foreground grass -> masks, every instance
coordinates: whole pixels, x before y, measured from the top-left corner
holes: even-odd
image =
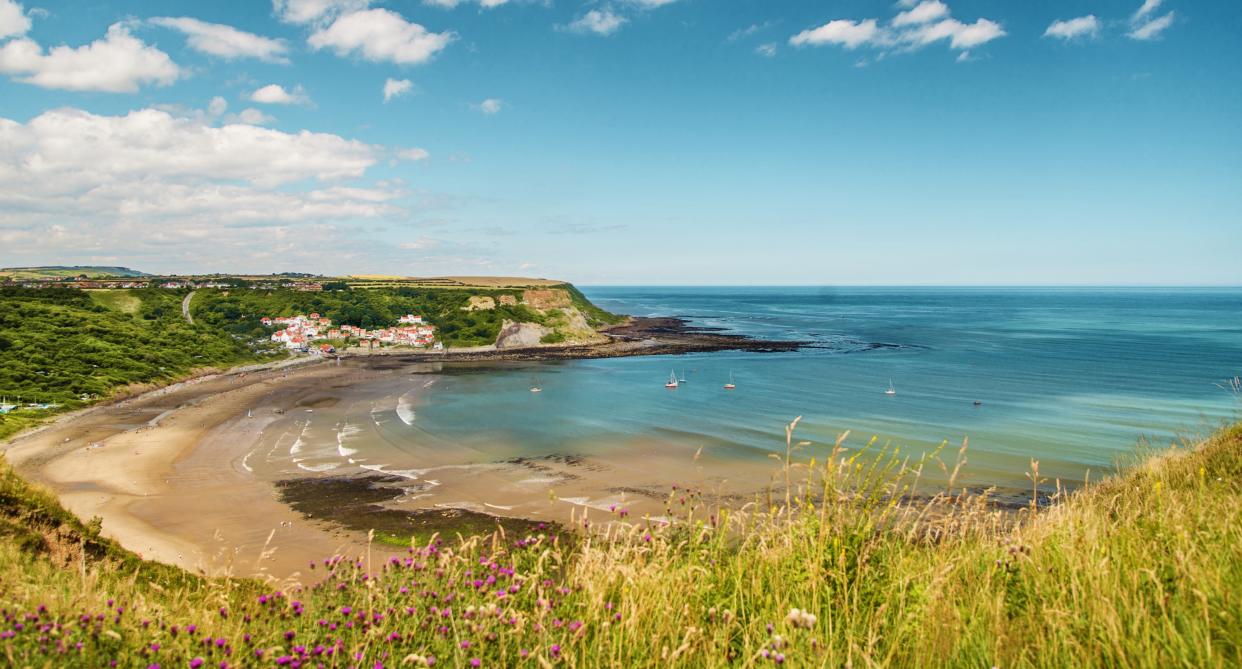
[[[413,547],[405,558],[381,562],[368,556],[332,557],[314,566],[306,588],[284,590],[250,581],[202,578],[137,560],[62,510],[51,496],[26,484],[1,464],[0,503],[8,539],[0,543],[0,657],[13,666],[322,666],[581,666],[1068,667],[1242,667],[1242,426],[1233,426],[1197,447],[1156,456],[1122,475],[1018,516],[991,511],[986,498],[962,496],[915,501],[906,493],[916,474],[890,456],[851,455],[838,450],[799,464],[787,458],[781,498],[730,512],[702,505],[695,490],[673,490],[668,501],[671,523],[625,518],[621,508],[572,543],[549,535],[476,537]]]

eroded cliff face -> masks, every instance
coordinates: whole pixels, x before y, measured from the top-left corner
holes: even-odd
[[[568,292],[563,289],[538,289],[524,291],[522,301],[526,305],[534,309],[541,310],[572,307],[572,300]]]
[[[497,349],[525,348],[546,345],[569,345],[599,343],[608,339],[592,327],[583,313],[573,303],[571,295],[566,289],[553,288],[524,290],[519,304],[515,296],[503,295],[494,301],[491,297],[471,297],[470,309],[495,309],[497,303],[504,305],[520,304],[540,314],[544,323],[521,323],[505,320],[495,343]]]
[[[554,331],[550,328],[534,323],[517,323],[507,320],[503,323],[495,345],[497,349],[527,348],[541,345],[543,338]]]

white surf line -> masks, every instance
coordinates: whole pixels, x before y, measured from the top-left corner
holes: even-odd
[[[343,426],[338,428],[337,433],[337,451],[340,456],[346,458],[357,454],[360,450],[353,448],[349,448],[345,446],[345,442],[351,437],[363,431],[361,427],[352,425],[346,420]]]

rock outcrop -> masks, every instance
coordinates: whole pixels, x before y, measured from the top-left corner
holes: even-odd
[[[497,349],[504,349],[523,348],[539,346],[543,337],[551,333],[551,329],[535,323],[517,323],[507,320],[503,322],[495,345]]]

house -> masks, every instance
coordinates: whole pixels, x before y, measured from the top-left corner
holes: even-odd
[[[404,324],[422,324],[423,320],[421,316],[410,314],[408,314],[399,318],[399,323]]]

